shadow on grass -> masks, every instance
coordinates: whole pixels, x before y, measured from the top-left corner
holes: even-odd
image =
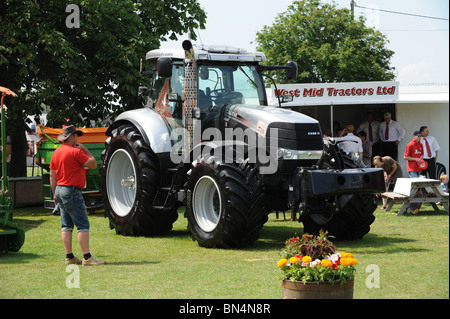
[[[189,230],[187,229],[172,229],[169,233],[163,236],[159,236],[157,237],[166,238],[170,237],[177,238],[185,238],[191,239],[191,234]]]
[[[280,221],[280,225],[277,225],[278,222],[272,222],[263,226],[259,238],[248,250],[255,251],[271,251],[274,249],[281,249],[284,245],[285,241],[289,238],[303,234],[303,225],[297,222],[293,222],[285,221],[290,224],[284,224],[283,225],[284,221]]]
[[[15,207],[13,213],[14,216],[47,216],[51,215],[52,211],[52,210],[44,208],[41,206],[29,206],[25,207]]]
[[[160,261],[120,261],[114,262],[106,261],[106,267],[107,265],[122,266],[136,266],[143,265],[158,264],[162,262]]]
[[[338,247],[348,247],[353,250],[357,251],[358,249],[363,250],[365,254],[381,254],[379,253],[388,254],[408,253],[419,252],[424,252],[432,250],[421,247],[414,247],[413,244],[418,241],[410,238],[395,237],[385,236],[380,236],[374,233],[369,233],[359,240],[349,241],[334,241],[334,244]]]
[[[421,216],[419,217],[428,216],[449,216],[449,214],[445,209],[443,206],[437,205],[439,209],[439,211],[434,210],[434,208],[428,203],[423,203],[421,207],[419,213],[415,214],[406,213],[406,211],[400,216],[398,217],[414,217]],[[388,212],[380,209],[380,206],[374,213],[375,215],[380,214],[389,214],[396,215],[400,210],[402,206],[403,205],[397,204],[393,206],[393,208]]]
[[[0,253],[0,265],[3,264],[25,264],[31,262],[31,261],[42,257],[40,255],[32,253],[23,253],[21,251],[17,252],[14,252]]]
[[[352,250],[364,250],[364,253],[371,254],[377,254],[381,253],[388,254],[408,253],[421,252],[426,252],[432,250],[421,247],[415,247],[416,239],[404,237],[386,236],[380,235],[369,231],[362,239],[356,240],[344,240],[340,241],[330,238],[339,250],[340,247],[347,247]],[[286,220],[284,221],[272,221],[266,224],[261,231],[259,239],[250,247],[246,249],[250,251],[269,251],[275,249],[281,249],[287,239],[295,236],[299,236],[303,234],[303,224]],[[444,216],[449,214],[444,210],[437,212],[430,207],[430,210],[426,210],[415,215],[405,215],[405,218],[423,218],[429,216]],[[402,218],[403,216],[397,217]]]
[[[51,210],[45,209],[41,207],[36,207],[33,206],[29,207],[14,208],[13,213],[13,222],[17,223],[21,229],[22,229],[26,232],[32,229],[40,227],[40,226],[47,221],[38,217],[46,217],[51,216]]]
[[[22,218],[18,219],[14,219],[13,221],[17,223],[20,226],[18,227],[22,229],[26,232],[32,229],[40,227],[42,224],[46,222],[46,221],[41,219],[37,220],[27,219]]]
[[[449,214],[446,210],[442,210],[436,211],[433,209],[431,210],[421,210],[416,214],[409,214],[405,213],[401,216],[397,216],[400,217],[408,217],[415,218],[419,217],[421,218],[429,216],[429,217],[436,216],[449,216]]]

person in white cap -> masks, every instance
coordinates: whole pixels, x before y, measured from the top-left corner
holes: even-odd
[[[90,254],[89,243],[89,232],[90,224],[87,216],[87,212],[83,196],[82,191],[86,183],[86,171],[84,167],[91,169],[95,169],[97,165],[96,159],[86,147],[78,142],[78,137],[84,134],[72,125],[63,128],[63,133],[58,136],[58,140],[64,143],[53,152],[50,164],[50,182],[54,196],[55,205],[59,205],[61,213],[61,235],[66,255],[65,264],[81,264],[84,266],[101,265],[106,263],[97,259]],[[78,259],[72,252],[72,232],[75,225],[77,228],[77,236],[83,255],[83,260]]]
[[[398,145],[405,135],[405,129],[397,122],[393,120],[391,113],[387,112],[384,115],[384,119],[385,121],[380,124],[379,131],[379,135],[381,142],[381,156],[389,156],[396,160],[398,159]]]

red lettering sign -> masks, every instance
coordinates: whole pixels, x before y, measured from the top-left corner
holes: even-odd
[[[275,90],[275,97],[291,96],[300,97],[300,90],[298,89],[293,90],[279,89],[280,90]]]

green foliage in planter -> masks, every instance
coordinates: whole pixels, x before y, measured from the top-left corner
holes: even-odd
[[[309,256],[313,259],[321,259],[336,252],[336,248],[332,242],[327,238],[328,232],[321,231],[319,235],[315,236],[307,234],[305,234],[300,237],[296,237],[288,239],[285,243],[285,248],[281,252],[281,257],[288,259],[294,255]]]
[[[305,234],[300,238],[296,237],[288,239],[285,243],[285,247],[281,250],[280,255],[281,258],[276,265],[281,269],[281,279],[295,281],[325,283],[333,283],[338,282],[342,285],[349,281],[354,279],[354,275],[356,270],[355,266],[359,262],[354,258],[352,253],[342,252],[336,252],[336,248],[332,242],[327,239],[327,232],[321,231],[318,236]]]

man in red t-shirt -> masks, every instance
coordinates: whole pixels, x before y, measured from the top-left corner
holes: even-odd
[[[420,131],[416,131],[412,134],[414,135],[412,141],[407,144],[406,149],[404,154],[404,158],[407,162],[407,170],[410,178],[418,178],[422,170],[419,165],[420,162],[423,161],[423,157],[424,153],[423,146],[421,142],[422,135]],[[420,203],[413,203],[408,206],[406,211],[409,213],[415,214],[419,212],[421,205]],[[416,195],[420,195],[419,191]]]
[[[84,201],[82,190],[85,186],[86,182],[86,171],[84,167],[91,169],[95,169],[97,165],[96,159],[84,145],[78,143],[78,139],[83,133],[72,125],[63,128],[63,133],[58,136],[58,140],[64,143],[54,151],[52,157],[50,165],[50,182],[54,196],[55,205],[59,205],[61,213],[61,223],[62,239],[66,255],[66,264],[98,265],[106,263],[97,259],[90,254],[89,243],[89,230],[90,226]],[[78,233],[77,237],[83,254],[83,261],[73,255],[72,248],[72,232],[75,225]]]
[[[407,162],[407,169],[408,173],[411,178],[419,177],[422,170],[419,165],[420,162],[423,161],[423,157],[424,153],[423,146],[421,142],[422,135],[420,131],[415,131],[412,141],[407,144],[406,149],[404,154],[404,158]]]

